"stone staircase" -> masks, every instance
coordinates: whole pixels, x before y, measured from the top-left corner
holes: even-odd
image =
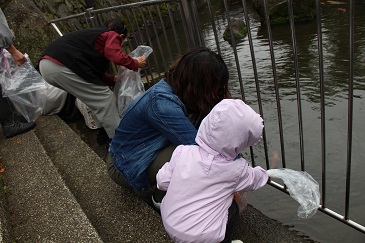
[[[171,242],[165,231],[159,214],[151,208],[146,200],[149,195],[144,197],[116,185],[108,176],[104,160],[91,149],[66,123],[56,116],[42,116],[37,119],[37,125],[34,130],[9,139],[0,136],[0,175],[1,179],[0,196],[0,242],[111,242]],[[250,206],[242,215],[234,237],[247,242],[310,242],[310,240],[300,236],[295,232],[275,221],[268,218]]]

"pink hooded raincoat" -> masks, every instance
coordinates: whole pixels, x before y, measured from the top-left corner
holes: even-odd
[[[196,141],[198,145],[178,146],[172,156],[171,161],[166,163],[157,174],[157,188],[168,191],[161,204],[161,213],[164,226],[170,237],[176,242],[210,242],[208,243],[219,242],[224,239],[228,215],[228,209],[232,203],[234,193],[240,191],[254,191],[264,186],[268,180],[268,176],[265,170],[258,166],[254,168],[250,167],[245,159],[236,156],[248,147],[257,144],[261,140],[263,125],[263,120],[252,108],[239,99],[225,99],[215,106],[202,122],[197,134]]]

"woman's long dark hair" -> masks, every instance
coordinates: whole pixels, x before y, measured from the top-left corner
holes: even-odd
[[[200,124],[201,120],[208,114],[213,107],[223,99],[231,97],[228,87],[229,73],[226,65],[221,56],[212,51],[207,48],[196,48],[188,51],[174,62],[170,67],[169,71],[165,75],[166,82],[170,84],[176,94],[182,101],[186,107],[191,120],[195,124]]]

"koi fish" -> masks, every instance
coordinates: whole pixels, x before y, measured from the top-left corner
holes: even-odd
[[[343,4],[347,4],[347,2],[333,1],[327,1],[327,3],[332,4],[337,4],[338,5]]]
[[[344,13],[347,11],[345,8],[338,8],[338,11],[340,11]]]

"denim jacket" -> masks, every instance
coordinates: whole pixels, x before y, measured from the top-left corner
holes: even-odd
[[[146,190],[151,186],[149,183],[146,170],[156,157],[161,149],[170,144],[183,145],[196,144],[195,141],[197,130],[191,122],[188,117],[187,111],[183,103],[173,91],[170,85],[162,79],[156,84],[151,87],[142,95],[133,101],[128,107],[123,116],[110,145],[109,152],[116,168],[124,177],[131,186],[137,191]]]

